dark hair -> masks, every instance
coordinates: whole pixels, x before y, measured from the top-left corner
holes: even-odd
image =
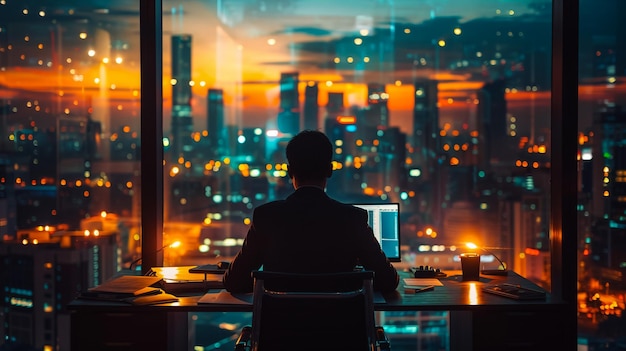
[[[295,177],[301,180],[309,180],[322,179],[330,176],[332,171],[332,165],[331,167],[333,149],[332,145],[328,137],[320,131],[306,130],[299,133],[288,142],[286,149],[286,155],[288,162],[288,169],[291,177]]]

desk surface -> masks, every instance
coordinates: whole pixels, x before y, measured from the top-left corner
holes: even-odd
[[[566,303],[555,299],[548,293],[545,300],[520,301],[513,299],[483,292],[482,286],[504,283],[514,284],[529,288],[543,290],[535,284],[513,272],[509,272],[508,276],[495,276],[481,275],[480,281],[472,282],[466,282],[462,281],[460,272],[451,271],[447,277],[439,279],[443,285],[437,286],[433,290],[419,293],[406,293],[402,280],[396,292],[384,295],[385,303],[375,303],[375,310],[380,311],[416,311],[433,310],[450,311],[469,310],[506,310],[512,307],[523,305],[525,309],[539,309],[544,310],[561,306]],[[197,303],[203,294],[186,295],[180,294],[178,302],[155,305],[147,305],[139,306],[115,302],[76,299],[67,306],[70,311],[106,311],[110,312],[119,311],[135,311],[190,312],[245,312],[252,311],[252,304],[229,304]],[[401,271],[401,278],[410,278],[410,273]],[[214,293],[219,290],[210,290]]]

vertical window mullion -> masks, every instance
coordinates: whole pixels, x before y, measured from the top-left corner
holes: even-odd
[[[162,0],[140,0],[140,6],[141,100],[141,185],[142,271],[144,275],[151,267],[162,266],[163,262],[162,242],[163,222],[163,149],[162,68]]]

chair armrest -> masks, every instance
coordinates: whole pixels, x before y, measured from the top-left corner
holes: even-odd
[[[382,351],[387,351],[391,350],[389,341],[382,326],[377,326],[375,327],[376,333],[376,346],[377,350]]]
[[[243,327],[239,337],[236,342],[235,345],[235,350],[237,351],[241,351],[250,350],[251,345],[250,344],[251,337],[252,333],[252,330],[250,326],[246,326],[244,327]]]

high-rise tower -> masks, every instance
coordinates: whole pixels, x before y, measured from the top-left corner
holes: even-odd
[[[226,140],[226,131],[224,127],[224,114],[223,89],[208,89],[208,110],[207,122],[209,146],[213,157],[221,155],[225,153],[225,149],[227,145]]]
[[[423,177],[429,180],[432,175],[437,160],[435,156],[439,151],[439,119],[437,102],[438,98],[437,81],[429,80],[419,80],[414,83],[415,90],[414,97],[413,120],[413,137],[415,149],[415,162],[420,169]]]
[[[319,90],[317,82],[312,82],[307,83],[305,90],[304,113],[304,129],[313,130],[318,130],[318,115],[319,111],[318,100],[318,96]]]
[[[293,135],[297,134],[300,129],[300,114],[299,99],[298,82],[299,84],[298,72],[292,72],[288,73],[281,73],[280,86],[280,107],[277,119],[277,125],[280,132],[284,134]]]
[[[438,82],[433,80],[421,79],[414,82],[413,132],[414,151],[412,155],[413,166],[420,174],[417,179],[418,189],[423,199],[422,202],[429,205],[418,210],[425,216],[423,220],[437,227],[441,227],[442,219],[441,205],[444,201],[445,187],[445,180],[447,176],[439,163],[440,145],[438,103]]]
[[[171,125],[172,133],[171,154],[172,158],[176,159],[186,151],[190,151],[191,141],[191,134],[193,131],[193,126],[191,106],[192,93],[190,84],[191,80],[191,35],[173,35],[171,40],[172,54],[172,118]]]
[[[335,118],[339,115],[344,113],[344,92],[328,92],[328,102],[326,108],[326,113],[328,118]]]
[[[368,108],[365,113],[366,119],[365,124],[368,126],[381,126],[385,127],[389,126],[388,97],[385,86],[384,84],[370,83],[368,86],[368,95],[367,99],[368,103]]]
[[[482,143],[480,150],[481,163],[486,167],[491,162],[505,156],[515,154],[510,147],[510,143],[506,143],[508,139],[506,118],[507,110],[507,105],[505,97],[505,81],[502,79],[491,82],[485,83],[478,93],[479,100],[478,111],[478,125]]]

